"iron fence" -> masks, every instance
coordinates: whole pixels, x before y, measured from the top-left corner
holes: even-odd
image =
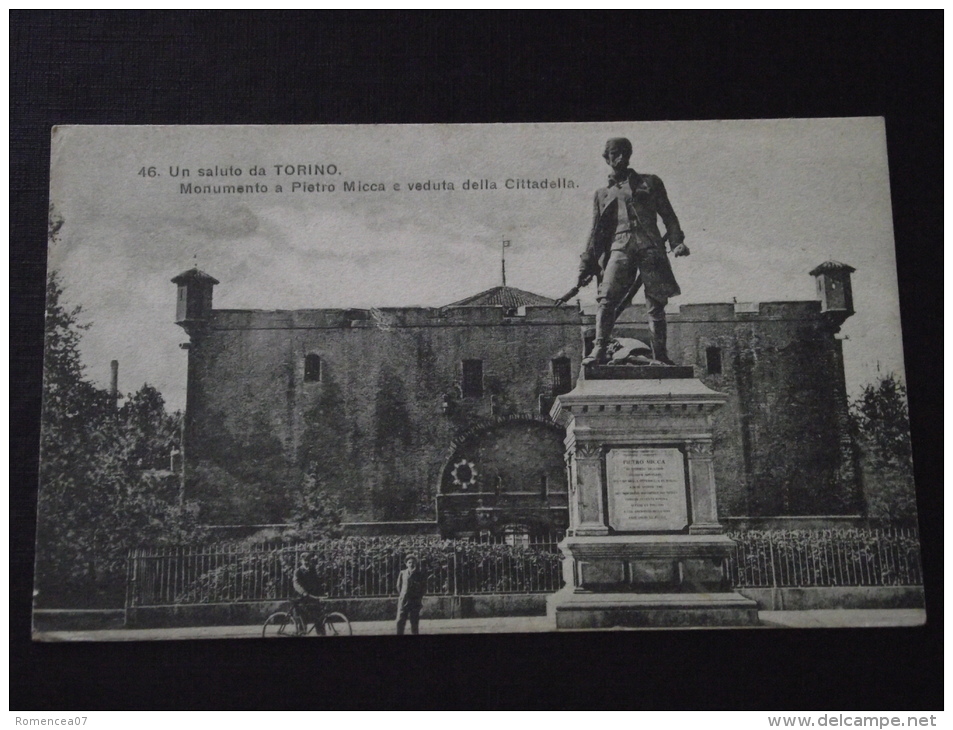
[[[484,537],[474,540],[445,540],[435,537],[356,537],[292,544],[276,541],[255,544],[219,543],[210,546],[139,550],[132,551],[129,558],[127,606],[143,606],[284,600],[294,595],[293,574],[304,552],[311,554],[323,593],[333,598],[382,597],[396,595],[396,581],[408,553],[415,553],[427,578],[429,595],[472,595],[502,593],[552,593],[561,587],[560,555],[556,546],[562,535],[546,535],[535,538]]]
[[[923,584],[918,530],[911,528],[863,529],[798,531],[791,530],[749,531],[729,534],[735,542],[735,547],[727,563],[728,576],[733,586],[738,588],[753,587],[913,586]]]
[[[556,592],[562,585],[561,557],[557,545],[561,534],[532,537],[524,536],[481,537],[475,540],[444,540],[437,537],[354,537],[295,544],[279,541],[252,544],[233,542],[205,546],[131,551],[127,571],[127,606],[143,606],[285,600],[293,595],[292,575],[304,552],[311,553],[324,593],[335,598],[386,597],[396,594],[396,580],[408,553],[416,554],[428,581],[429,595],[466,595]],[[759,587],[905,586],[923,584],[918,532],[911,528],[806,531],[781,530],[729,533],[736,543],[724,566],[734,588]]]

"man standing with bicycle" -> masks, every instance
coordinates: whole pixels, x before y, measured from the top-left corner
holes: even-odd
[[[316,557],[310,553],[302,553],[299,558],[299,563],[292,574],[292,583],[297,596],[265,620],[262,631],[262,637],[279,636],[306,636],[313,630],[316,635],[327,636],[352,636],[351,625],[346,615],[341,612],[324,613],[323,608],[326,590],[318,574]]]
[[[396,633],[403,636],[407,620],[410,619],[411,633],[415,635],[419,634],[419,621],[423,597],[426,591],[426,578],[422,571],[418,569],[418,561],[416,555],[408,555],[405,560],[406,569],[401,571],[397,579],[398,603]]]
[[[310,622],[321,615],[321,588],[315,568],[314,562],[310,553],[303,553],[300,557],[300,563],[293,575],[293,586],[300,599],[299,604],[306,623]]]

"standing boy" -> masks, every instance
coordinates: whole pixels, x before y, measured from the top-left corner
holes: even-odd
[[[400,572],[397,582],[398,602],[396,631],[398,635],[403,635],[406,623],[409,617],[412,635],[419,634],[419,621],[423,597],[426,591],[426,578],[418,567],[418,561],[416,555],[407,555],[405,562],[406,568]]]

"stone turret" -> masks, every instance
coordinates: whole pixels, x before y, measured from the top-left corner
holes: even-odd
[[[856,269],[846,264],[834,261],[828,261],[813,269],[809,274],[816,278],[817,295],[820,300],[822,315],[831,322],[835,329],[839,329],[845,320],[854,314],[854,309],[851,284],[851,275]]]
[[[190,337],[202,330],[210,318],[212,310],[213,287],[221,282],[196,267],[181,273],[170,281],[178,285],[176,318],[175,323],[184,328]]]

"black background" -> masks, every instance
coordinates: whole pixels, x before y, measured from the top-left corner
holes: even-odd
[[[17,11],[11,13],[11,601],[10,709],[571,708],[638,709],[936,709],[942,708],[942,12],[919,14],[477,13],[433,14]],[[904,338],[926,577],[928,626],[913,629],[667,631],[566,634],[357,638],[346,642],[297,642],[291,647],[256,640],[60,645],[31,643],[29,617],[36,496],[50,127],[55,124],[145,124],[531,122],[804,117],[883,116],[886,120]]]

